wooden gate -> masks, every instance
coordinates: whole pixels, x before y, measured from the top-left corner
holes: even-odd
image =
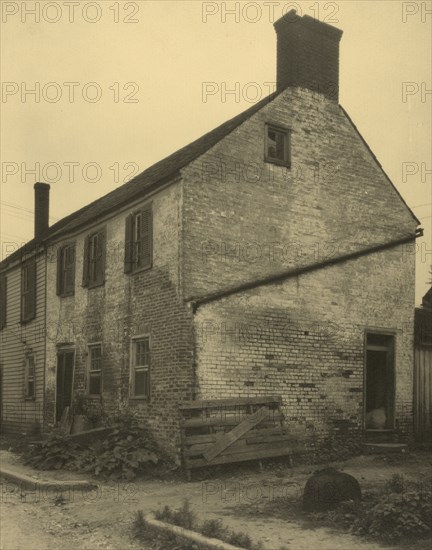
[[[414,391],[414,421],[416,437],[420,442],[432,442],[432,347],[422,346],[416,346],[415,351]]]
[[[280,396],[194,401],[187,403],[180,407],[182,436],[182,452],[184,465],[190,476],[190,469],[214,465],[288,455],[293,451],[289,444],[289,435],[284,427]]]

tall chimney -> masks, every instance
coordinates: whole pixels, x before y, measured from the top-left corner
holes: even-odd
[[[341,30],[306,15],[302,17],[298,16],[295,10],[291,10],[273,24],[277,35],[277,89],[283,89],[287,87],[295,87],[306,88],[323,95],[331,100],[338,101],[339,93],[339,44],[342,34]]]
[[[46,233],[49,227],[49,200],[50,184],[38,182],[34,184],[35,196],[35,206],[34,229],[34,238],[37,240],[41,239]]]

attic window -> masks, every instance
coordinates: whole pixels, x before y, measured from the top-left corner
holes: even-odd
[[[288,129],[285,129],[271,125],[266,125],[265,146],[265,161],[285,166],[290,168],[290,134]]]

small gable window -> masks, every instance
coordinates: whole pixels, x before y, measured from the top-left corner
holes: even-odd
[[[288,129],[281,128],[271,125],[266,125],[265,148],[265,161],[290,167],[290,133]]]
[[[105,281],[105,267],[106,245],[106,234],[104,229],[89,235],[85,238],[84,249],[83,274],[83,281],[82,286],[90,288],[103,285]]]
[[[27,322],[33,319],[36,315],[36,260],[31,260],[23,265],[21,272],[21,322]]]
[[[126,217],[125,238],[125,250],[124,269],[125,273],[129,273],[144,269],[152,268],[153,231],[152,210],[151,204],[142,209]]]
[[[75,244],[67,244],[58,249],[57,256],[57,295],[64,296],[69,296],[74,294],[75,276]]]

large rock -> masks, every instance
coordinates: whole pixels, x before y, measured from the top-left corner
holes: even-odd
[[[359,483],[354,477],[350,475],[332,468],[327,468],[317,471],[309,478],[306,484],[303,495],[303,508],[307,511],[322,511],[334,508],[341,502],[349,500],[361,500],[361,489]]]

